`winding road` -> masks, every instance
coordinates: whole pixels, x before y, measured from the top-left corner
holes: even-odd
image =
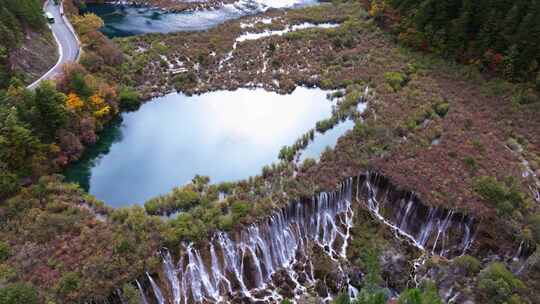
[[[59,57],[57,62],[53,67],[37,80],[28,86],[29,89],[33,89],[38,86],[41,81],[51,79],[61,73],[62,69],[62,65],[69,62],[73,62],[78,60],[80,53],[80,43],[76,34],[71,25],[65,16],[62,16],[63,9],[62,5],[55,5],[53,0],[49,0],[44,5],[44,11],[49,12],[54,16],[55,22],[49,25],[58,46]]]

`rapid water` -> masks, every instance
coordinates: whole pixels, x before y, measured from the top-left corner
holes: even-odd
[[[279,303],[286,296],[282,295],[284,283],[291,291],[287,297],[297,299],[308,290],[314,291],[318,279],[313,256],[316,248],[334,262],[335,270],[339,275],[337,291],[315,289],[319,297],[328,303],[339,289],[355,296],[357,289],[349,284],[346,258],[355,208],[367,208],[374,217],[392,228],[399,237],[403,237],[426,254],[437,254],[452,258],[462,254],[471,248],[477,224],[475,219],[452,210],[427,206],[420,202],[412,193],[398,190],[386,179],[376,174],[368,173],[348,179],[340,185],[338,190],[331,192],[323,192],[313,198],[292,202],[271,214],[268,218],[251,225],[236,233],[216,232],[208,243],[202,244],[184,244],[180,250],[180,258],[174,259],[167,249],[162,251],[163,270],[159,276],[161,285],[157,285],[151,276],[141,290],[146,297],[153,298],[156,303],[235,303]]]
[[[247,227],[239,233],[235,234],[216,232],[209,243],[199,248],[192,244],[184,244],[181,249],[181,256],[176,264],[167,250],[162,251],[164,280],[167,285],[159,287],[152,277],[148,277],[153,295],[157,303],[209,303],[227,303],[238,301],[273,303],[279,302],[284,298],[279,292],[280,281],[285,280],[290,283],[294,297],[301,295],[315,282],[314,267],[309,258],[313,246],[317,246],[331,259],[335,261],[345,259],[352,222],[353,212],[351,206],[352,190],[352,178],[343,183],[339,190],[334,192],[324,192],[308,201],[294,202],[283,208],[276,211],[267,219]],[[342,272],[342,289],[348,289],[346,275]],[[168,290],[167,301],[163,299],[165,290]],[[278,281],[276,274],[281,273]]]
[[[393,229],[397,235],[406,239],[418,248],[429,253],[444,256],[455,256],[465,254],[471,247],[474,240],[476,220],[471,216],[457,212],[455,210],[438,207],[428,206],[421,203],[414,193],[402,191],[394,187],[386,178],[374,173],[360,176],[356,192],[358,201],[364,197],[368,208],[374,216]]]
[[[231,4],[227,4],[215,9],[211,9],[177,13],[171,13],[159,9],[147,7],[138,7],[126,5],[106,4],[88,4],[85,12],[95,13],[104,20],[105,24],[101,31],[109,37],[122,37],[147,33],[167,33],[181,31],[197,31],[209,29],[227,21],[245,16],[257,14],[272,8],[294,8],[317,4],[318,0],[240,0]]]
[[[186,96],[182,94],[172,94],[152,100],[135,112],[122,114],[122,120],[116,121],[101,134],[98,143],[87,151],[80,161],[72,165],[65,173],[69,181],[77,182],[91,194],[115,207],[124,206],[131,203],[144,203],[147,199],[170,192],[173,187],[187,183],[197,174],[209,176],[214,183],[244,179],[260,173],[263,166],[276,162],[281,146],[293,144],[299,136],[315,127],[316,122],[331,116],[333,102],[327,99],[327,91],[299,87],[292,94],[282,95],[258,89],[241,89],[234,91],[218,91],[196,96]],[[336,138],[346,129],[339,128],[335,131],[328,131],[333,137],[316,134],[315,146],[308,146],[309,155],[315,157],[328,145],[333,146]]]

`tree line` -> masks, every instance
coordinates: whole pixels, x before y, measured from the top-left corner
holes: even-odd
[[[498,73],[513,81],[540,81],[539,67],[540,59],[540,0],[520,0],[516,1],[502,0],[391,0],[379,1],[375,0],[371,4],[371,13],[382,17],[384,9],[390,7],[397,11],[399,16],[397,30],[400,41],[417,48],[438,52],[445,56],[454,58],[461,62],[478,65],[483,69]]]

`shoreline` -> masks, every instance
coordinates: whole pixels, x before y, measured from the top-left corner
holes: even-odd
[[[208,9],[215,9],[227,4],[235,3],[238,0],[220,0],[198,1],[192,1],[180,2],[173,0],[131,0],[125,1],[105,0],[103,3],[98,0],[90,1],[87,0],[86,3],[95,5],[104,4],[109,4],[121,6],[130,6],[137,7],[154,8],[162,10],[166,12],[175,13],[187,12]]]

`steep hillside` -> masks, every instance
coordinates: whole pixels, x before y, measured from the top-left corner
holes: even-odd
[[[13,75],[27,83],[31,83],[36,80],[48,71],[56,62],[58,58],[58,49],[54,38],[49,30],[45,29],[46,30],[35,32],[37,31],[29,30],[25,32],[23,40],[20,46],[10,51],[8,62],[9,69]]]
[[[0,3],[0,36],[3,37],[0,42],[0,88],[4,88],[8,86],[11,78],[16,78],[28,84],[37,79],[47,71],[55,64],[58,57],[58,52],[55,40],[46,24],[45,18],[43,16],[42,1],[38,0],[25,0],[21,1],[7,0]]]

